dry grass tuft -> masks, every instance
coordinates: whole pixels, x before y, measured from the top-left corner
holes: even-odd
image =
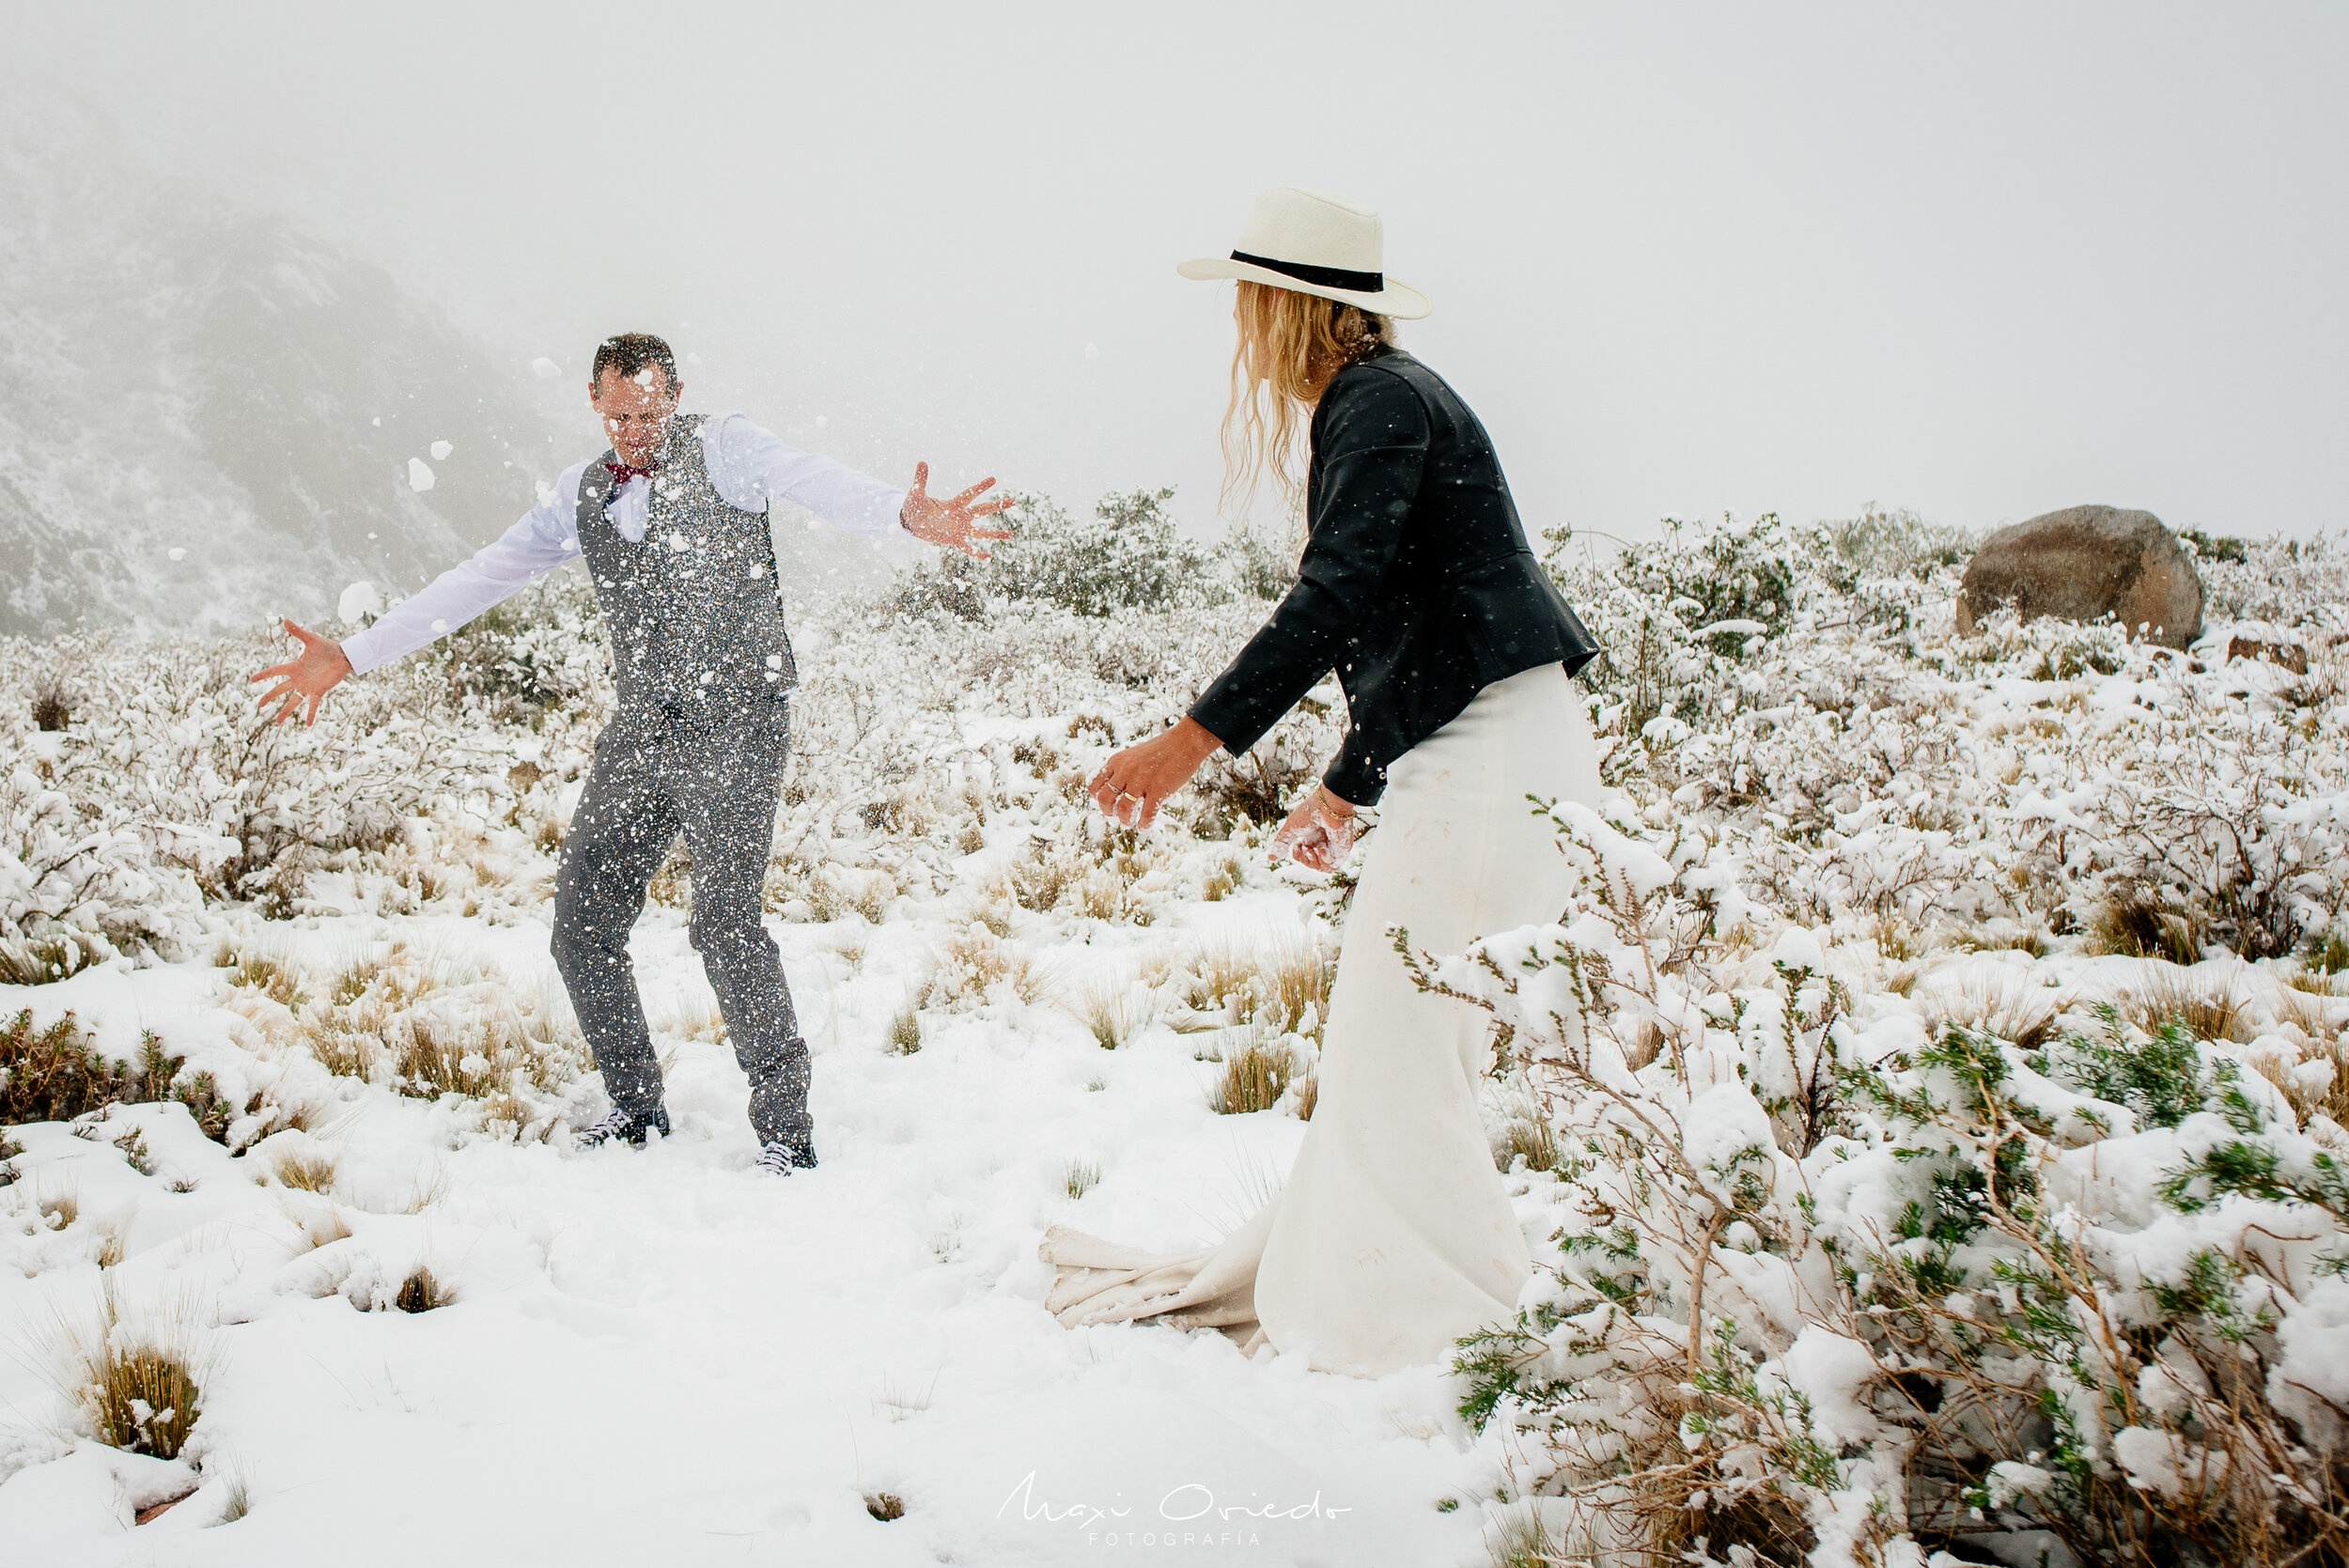
[[[2338,995],[2331,971],[2312,967],[2306,967],[2286,970],[2282,977],[2286,986],[2294,992],[2313,996],[2328,997]]]
[[[403,1019],[392,1041],[395,1084],[401,1094],[432,1100],[444,1094],[481,1094],[492,1089],[488,1059],[471,1049],[471,1042],[456,1028],[438,1018],[412,1016]]]
[[[299,1007],[306,998],[298,972],[289,962],[270,955],[256,954],[235,955],[227,966],[231,985],[249,988],[290,1009]]]
[[[2092,954],[2167,960],[2183,966],[2201,962],[2205,932],[2195,911],[2174,908],[2136,889],[2110,892],[2096,907],[2090,920],[2087,950]]]
[[[296,1012],[296,1040],[330,1073],[385,1085],[413,1097],[431,1098],[453,1093],[488,1101],[491,1120],[512,1122],[518,1130],[532,1112],[516,1096],[522,1082],[542,1090],[560,1088],[587,1069],[585,1045],[551,988],[518,986],[492,967],[457,955],[432,955],[397,942],[352,958],[336,969],[319,999]],[[305,1126],[307,1115],[299,1108],[279,1113],[273,1126]]]
[[[2044,928],[2025,925],[2015,921],[2000,919],[1980,923],[1962,931],[1952,939],[1952,945],[1964,952],[2020,951],[2035,958],[2046,956],[2053,949],[2052,939]]]
[[[806,875],[800,884],[802,895],[809,908],[810,920],[817,924],[829,924],[844,917],[849,907],[847,890],[828,867]]]
[[[1241,949],[1227,943],[1206,947],[1194,955],[1190,964],[1191,981],[1187,989],[1187,1000],[1193,1008],[1203,1012],[1222,1010],[1231,1022],[1240,1021],[1253,994],[1254,965]]]
[[[1493,1568],[1541,1568],[1580,1560],[1579,1556],[1568,1558],[1563,1543],[1552,1535],[1545,1520],[1537,1511],[1538,1499],[1528,1499],[1490,1521],[1486,1543]],[[1760,1562],[1766,1560],[1754,1556],[1751,1560]]]
[[[730,1037],[730,1032],[721,1009],[713,1002],[683,1006],[660,1028],[660,1032],[691,1040],[697,1040],[715,1045],[725,1045]]]
[[[873,1398],[874,1412],[892,1421],[901,1421],[928,1409],[933,1402],[937,1378],[935,1374],[925,1384],[917,1385],[910,1381],[901,1383],[893,1375],[884,1374],[880,1388]]]
[[[2281,1092],[2302,1124],[2320,1111],[2341,1121],[2336,1103],[2349,1110],[2349,1085],[2343,1084],[2344,1068],[2349,1066],[2338,1044],[2312,1042],[2289,1026],[2286,1034],[2276,1040],[2258,1042],[2258,1048],[2245,1053],[2251,1067]]]
[[[892,1018],[887,1034],[888,1048],[893,1054],[908,1056],[917,1053],[923,1047],[923,1032],[919,1010],[915,1001],[909,1000]]]
[[[1244,880],[1244,868],[1237,857],[1226,856],[1221,864],[1209,871],[1203,880],[1201,897],[1204,902],[1219,902],[1238,890]]]
[[[28,986],[64,980],[102,957],[104,949],[96,941],[72,934],[0,941],[0,983]]]
[[[1081,1199],[1101,1180],[1098,1162],[1081,1159],[1071,1159],[1066,1167],[1064,1177],[1064,1188],[1070,1199]]]
[[[1921,1000],[1929,1038],[1939,1038],[1951,1024],[1982,1031],[2026,1051],[2041,1048],[2052,1035],[2055,1020],[2065,1001],[2061,993],[2001,971],[1987,975],[1974,973],[1952,990],[1932,992]]]
[[[1015,897],[1021,908],[1036,913],[1047,913],[1055,909],[1081,874],[1081,862],[1067,850],[1055,848],[1048,853],[1042,850],[1013,864],[1010,876]]]
[[[1104,921],[1113,921],[1128,912],[1127,896],[1128,883],[1113,868],[1102,868],[1086,875],[1078,887],[1078,908],[1084,916]]]
[[[1068,1008],[1103,1049],[1115,1050],[1129,1043],[1149,1022],[1148,1009],[1137,1004],[1132,986],[1117,981],[1099,982],[1079,993]]]
[[[420,1263],[404,1278],[391,1303],[400,1312],[413,1314],[432,1311],[451,1303],[455,1298],[454,1294],[428,1265]]]
[[[178,1458],[200,1414],[201,1386],[211,1370],[212,1357],[204,1341],[202,1322],[192,1301],[178,1300],[149,1321],[136,1326],[124,1323],[117,1296],[110,1284],[102,1291],[94,1324],[57,1320],[61,1391],[80,1410],[101,1444],[166,1460]]]
[[[330,1017],[305,1017],[302,1023],[302,1040],[308,1051],[330,1074],[367,1081],[373,1078],[384,1055],[380,1037],[347,1026]]]
[[[1927,946],[1924,939],[1906,919],[1895,914],[1877,918],[1874,935],[1880,955],[1888,965],[1912,961],[1923,955]]]
[[[655,872],[647,883],[646,895],[650,902],[662,907],[683,910],[691,908],[692,861],[689,847],[681,838],[670,849],[662,863]]]
[[[1513,1169],[1520,1158],[1529,1171],[1550,1171],[1558,1164],[1560,1150],[1553,1126],[1536,1108],[1527,1107],[1510,1120],[1506,1131],[1506,1142],[1496,1154],[1496,1165],[1504,1174]]]
[[[1298,1063],[1289,1049],[1279,1042],[1268,1043],[1253,1039],[1225,1055],[1223,1070],[1207,1094],[1209,1107],[1219,1114],[1245,1114],[1275,1109],[1298,1072]]]
[[[1327,1017],[1330,987],[1335,974],[1335,955],[1326,953],[1308,936],[1278,942],[1264,957],[1258,970],[1265,982],[1271,1020],[1283,1032],[1318,1037],[1320,1020]],[[1260,1008],[1257,1017],[1264,1020],[1266,1012]]]
[[[233,1523],[246,1516],[251,1511],[251,1493],[249,1478],[240,1469],[230,1468],[226,1475],[222,1508],[214,1524],[224,1525]]]
[[[331,1203],[311,1203],[305,1201],[284,1200],[286,1216],[294,1227],[293,1256],[350,1238],[353,1233],[339,1208]]]
[[[2170,965],[2149,960],[2144,976],[2115,1000],[2123,1017],[2152,1034],[2175,1022],[2201,1040],[2247,1042],[2249,1038],[2243,998],[2232,985],[2203,982]]]
[[[903,785],[883,800],[868,802],[860,809],[860,816],[865,828],[895,837],[921,837],[930,832],[940,820],[940,808],[928,791],[916,784]]]
[[[80,1217],[78,1188],[70,1183],[52,1188],[43,1186],[36,1200],[37,1210],[44,1216],[50,1228],[60,1231],[70,1227]]]
[[[1311,1122],[1317,1105],[1318,1073],[1310,1070],[1300,1072],[1291,1082],[1289,1094],[1291,1105],[1299,1120],[1302,1122]]]
[[[450,1186],[450,1178],[446,1171],[435,1162],[427,1173],[417,1178],[403,1209],[407,1214],[418,1214],[445,1197]]]
[[[986,924],[975,921],[956,934],[935,969],[926,989],[932,1003],[959,1008],[987,1002],[1000,985],[1022,1003],[1034,1003],[1048,990],[1047,971],[1023,950],[1012,944]]]
[[[276,1157],[273,1168],[277,1180],[287,1188],[322,1195],[332,1191],[336,1173],[336,1164],[332,1155],[320,1150],[287,1150]]]
[[[2322,1092],[2311,1096],[2312,1102],[2309,1113],[2322,1112],[2338,1125],[2349,1126],[2349,1055],[2338,1043],[2322,1048],[2321,1053],[2333,1068],[2332,1074]]]
[[[1298,1033],[1318,1040],[1321,1022],[1327,1017],[1336,959],[1308,934],[1299,933],[1247,946],[1225,943],[1203,948],[1190,959],[1190,982],[1185,989],[1187,1002],[1200,1013],[1221,1012],[1228,1022],[1252,1021],[1278,1033]]]

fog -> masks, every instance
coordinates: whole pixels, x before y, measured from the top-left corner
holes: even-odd
[[[745,410],[809,444],[896,477],[915,461],[1084,502],[1106,489],[1174,483],[1189,524],[1212,528],[1230,289],[1176,279],[1175,260],[1228,250],[1254,191],[1280,182],[1336,191],[1384,211],[1390,272],[1430,292],[1438,309],[1404,339],[1457,385],[1493,430],[1529,522],[1637,535],[1666,514],[1849,515],[1872,501],[1977,529],[2086,500],[2149,507],[2175,526],[2254,534],[2349,524],[2349,310],[2339,283],[2349,264],[2349,11],[2341,8],[1207,5],[935,6],[10,8],[20,69],[117,126],[124,152],[220,198],[259,204],[357,248],[510,358],[518,389],[539,354],[579,376],[595,339],[618,329],[660,331],[689,353],[688,403]]]

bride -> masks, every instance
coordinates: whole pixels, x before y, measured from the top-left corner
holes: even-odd
[[[1231,475],[1293,477],[1295,437],[1304,426],[1307,537],[1295,585],[1222,675],[1165,734],[1114,754],[1088,786],[1103,811],[1142,827],[1218,748],[1241,755],[1334,667],[1349,703],[1350,733],[1318,785],[1289,815],[1270,847],[1323,871],[1346,859],[1364,807],[1379,806],[1346,927],[1325,1029],[1317,1106],[1282,1193],[1218,1248],[1187,1256],[1152,1255],[1055,1226],[1040,1250],[1059,1273],[1047,1305],[1068,1326],[1141,1320],[1221,1328],[1244,1343],[1304,1354],[1315,1369],[1367,1376],[1448,1358],[1455,1340],[1511,1315],[1531,1263],[1482,1130],[1474,1087],[1490,1061],[1484,1013],[1417,990],[1393,945],[1396,925],[1418,950],[1457,951],[1476,937],[1557,917],[1566,899],[1564,864],[1527,797],[1597,801],[1598,776],[1588,717],[1570,677],[1597,646],[1533,557],[1487,434],[1447,382],[1396,346],[1392,320],[1427,315],[1425,296],[1383,275],[1378,215],[1330,197],[1283,188],[1262,194],[1231,256],[1182,263],[1184,277],[1237,280],[1237,341],[1223,439]]]

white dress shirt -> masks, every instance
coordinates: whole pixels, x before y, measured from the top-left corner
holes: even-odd
[[[450,632],[579,554],[576,522],[582,481],[587,463],[568,468],[542,500],[503,535],[341,644],[354,674],[364,674]],[[698,433],[709,479],[725,503],[746,511],[764,511],[770,499],[780,498],[801,505],[829,524],[858,534],[879,536],[895,530],[908,492],[824,457],[791,447],[739,412],[704,418]],[[608,502],[608,515],[623,539],[641,543],[647,521],[648,480],[635,474]]]

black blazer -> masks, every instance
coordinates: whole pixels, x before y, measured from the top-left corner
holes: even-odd
[[[1189,711],[1235,755],[1245,753],[1334,666],[1348,702],[1352,729],[1324,780],[1337,797],[1361,806],[1378,799],[1389,764],[1455,717],[1485,686],[1542,664],[1562,663],[1571,675],[1597,653],[1598,645],[1538,563],[1528,543],[1490,440],[1473,414],[1439,377],[1401,349],[1380,349],[1340,371],[1327,386],[1313,416],[1306,501],[1309,536],[1295,584],[1231,665]]]

